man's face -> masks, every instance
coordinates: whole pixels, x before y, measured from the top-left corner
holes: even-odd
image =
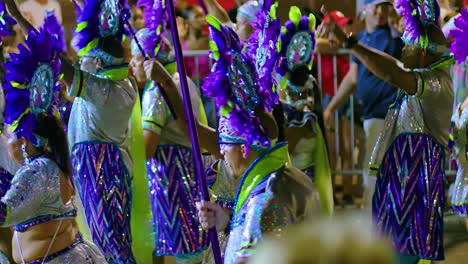
[[[229,171],[235,178],[239,178],[243,176],[244,171],[242,171],[243,166],[242,166],[245,161],[242,151],[242,146],[238,144],[220,144],[219,149],[220,147],[220,152],[223,156],[226,163]]]
[[[204,12],[202,8],[198,6],[194,6],[193,9],[193,16],[190,20],[190,25],[194,30],[199,31],[203,30],[206,27],[207,23],[205,17]]]
[[[375,5],[370,4],[366,6],[366,20],[370,21],[372,27],[378,27],[383,26],[388,24],[388,19],[390,11],[392,7],[390,3],[383,3]]]
[[[138,8],[136,7],[132,9],[132,24],[135,30],[136,31],[137,31],[145,27],[144,22],[143,16],[143,12],[141,8]]]
[[[100,59],[94,56],[85,56],[80,58],[80,69],[89,73],[94,74],[100,70],[101,68],[102,70],[102,64]]]

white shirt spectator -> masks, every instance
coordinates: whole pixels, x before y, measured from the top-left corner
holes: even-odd
[[[54,10],[58,21],[62,24],[62,13],[60,5],[56,0],[27,0],[20,5],[20,9],[24,14],[27,19],[37,28],[41,27],[43,25],[45,16],[46,16],[46,11],[50,10]]]

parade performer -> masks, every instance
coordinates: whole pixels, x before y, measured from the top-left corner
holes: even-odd
[[[254,56],[241,54],[242,46],[236,33],[229,27],[223,25],[211,15],[206,18],[211,27],[211,35],[217,47],[213,46],[213,56],[217,60],[212,73],[205,81],[203,88],[207,95],[214,97],[220,114],[218,133],[203,126],[198,126],[202,146],[214,154],[222,155],[231,174],[237,178],[241,178],[236,195],[236,204],[232,212],[226,211],[218,204],[203,202],[197,205],[202,226],[206,230],[216,226],[218,232],[230,233],[223,262],[228,264],[247,259],[254,252],[256,244],[267,234],[282,235],[283,229],[290,224],[296,223],[316,212],[320,215],[318,195],[310,178],[299,170],[289,165],[288,146],[284,143],[272,144],[271,137],[276,138],[276,127],[271,125],[263,112],[272,110],[273,105],[278,104],[278,97],[272,86],[271,75],[274,69],[265,54],[273,55],[278,52],[276,45],[268,45],[279,40],[279,35],[264,34],[269,38],[258,38],[258,49],[254,50],[257,60],[250,60]],[[173,81],[161,65],[156,62],[147,62],[145,66],[149,77],[161,84],[177,114],[179,126],[183,126],[185,116],[179,105],[180,99]],[[268,1],[264,10],[268,10],[265,24],[275,29],[280,25],[275,16],[275,5]],[[270,32],[270,27],[259,33]],[[264,79],[268,74],[270,74],[270,81]]]
[[[75,188],[73,183],[66,135],[60,123],[55,106],[59,89],[60,61],[61,48],[59,42],[60,37],[47,21],[39,31],[30,26],[24,47],[20,45],[18,54],[11,54],[11,61],[5,63],[7,73],[3,87],[6,95],[5,122],[8,126],[6,130],[9,157],[22,165],[15,174],[11,182],[2,181],[0,188],[0,225],[5,226],[12,226],[14,231],[13,246],[13,257],[16,263],[107,263],[99,249],[93,244],[83,239],[78,229],[75,219],[77,213],[74,203]]]
[[[300,9],[294,5],[290,10],[289,19],[283,28],[281,38],[281,54],[285,60],[277,70],[279,81],[284,89],[282,92],[285,96],[283,106],[285,114],[285,138],[288,144],[293,166],[300,169],[313,179],[319,193],[323,211],[325,215],[331,215],[333,208],[333,194],[331,182],[331,173],[326,144],[319,120],[323,113],[319,111],[314,111],[317,106],[321,107],[320,94],[313,95],[316,85],[315,78],[308,73],[312,67],[315,44],[315,18],[313,14],[302,16]],[[313,98],[312,103],[309,98]]]
[[[451,143],[449,147],[454,147],[454,154],[456,158],[458,167],[456,179],[450,194],[451,198],[451,203],[453,210],[462,216],[465,216],[466,225],[468,230],[468,178],[467,174],[468,166],[468,151],[467,147],[468,131],[468,99],[465,99],[462,103],[458,104],[454,112],[452,117],[453,135]],[[455,60],[460,64],[466,63],[468,56],[466,49],[467,42],[468,18],[468,9],[463,9],[458,17],[454,21],[455,29],[450,31],[449,36],[455,39],[451,46],[450,50],[454,55]]]
[[[76,31],[78,54],[81,58],[81,69],[74,69],[73,80],[68,90],[69,96],[75,97],[70,116],[68,129],[69,143],[72,148],[72,162],[77,185],[93,240],[100,246],[109,262],[116,263],[136,263],[137,258],[142,263],[149,263],[151,255],[149,251],[151,247],[149,202],[144,164],[143,147],[137,145],[142,143],[141,118],[141,111],[136,83],[129,76],[129,68],[123,61],[124,54],[121,42],[124,36],[124,19],[129,18],[129,10],[124,1],[107,1],[93,0],[86,2],[79,17]]]
[[[385,121],[385,128],[380,135],[370,160],[370,172],[376,175],[376,186],[373,199],[373,218],[380,233],[390,237],[393,245],[399,255],[399,263],[416,263],[421,259],[440,260],[444,258],[443,241],[443,211],[445,199],[444,190],[445,172],[445,145],[447,147],[453,96],[449,68],[453,63],[453,59],[449,56],[446,40],[438,25],[439,17],[439,7],[436,1],[429,0],[421,1],[407,1],[401,0],[396,2],[396,7],[406,19],[406,30],[403,36],[405,47],[403,51],[403,65],[395,58],[362,45],[353,37],[348,37],[333,23],[325,24],[318,35],[332,37],[340,47],[346,46],[351,49],[352,53],[376,75],[392,84],[400,89],[397,99],[390,108]]]
[[[164,263],[164,256],[175,256],[177,263],[199,263],[204,249],[208,248],[208,236],[201,229],[196,213],[195,202],[200,200],[200,191],[193,164],[193,155],[190,141],[179,128],[166,101],[158,84],[147,80],[143,65],[145,59],[140,52],[137,42],[133,41],[131,46],[132,50],[132,60],[131,65],[138,82],[147,82],[143,96],[142,109],[142,121],[144,132],[147,160],[147,166],[149,190],[153,215],[153,225],[155,238],[154,253],[157,263]],[[171,75],[180,92],[180,83],[174,58],[170,53],[173,48],[165,38],[167,15],[164,1],[140,1],[139,5],[144,7],[145,23],[147,27],[137,31],[136,38],[146,55],[159,61]],[[188,79],[194,115],[197,119],[206,124],[206,118],[201,101],[198,87],[192,81]]]
[[[136,263],[132,248],[138,249],[138,257],[142,263],[151,263],[151,253],[147,251],[151,244],[150,227],[149,201],[144,163],[144,148],[142,139],[140,106],[136,103],[138,96],[136,85],[129,77],[128,68],[123,61],[124,52],[121,43],[124,33],[123,18],[128,18],[129,14],[125,1],[91,0],[86,2],[78,18],[76,33],[76,47],[79,51],[81,69],[74,67],[63,55],[61,69],[63,80],[68,86],[68,94],[75,98],[69,119],[68,138],[71,153],[74,178],[93,241],[100,247],[108,261],[114,263]],[[18,10],[13,0],[7,0],[7,7],[23,29],[31,27]]]

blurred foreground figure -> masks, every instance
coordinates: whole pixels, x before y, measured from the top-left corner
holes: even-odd
[[[358,215],[341,216],[333,220],[327,219],[311,224],[309,221],[297,227],[290,229],[282,239],[275,239],[267,240],[261,245],[258,248],[250,263],[255,264],[267,263],[272,264],[286,264],[307,263],[311,264],[326,263],[355,264],[355,263],[364,264],[370,263],[391,264],[393,259],[389,242],[378,238],[370,227],[372,224],[369,219]]]

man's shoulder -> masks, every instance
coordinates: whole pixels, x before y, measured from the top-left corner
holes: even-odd
[[[296,167],[288,165],[286,165],[278,170],[272,173],[268,182],[266,189],[272,192],[277,194],[282,193],[289,192],[293,190],[296,194],[300,194],[313,193],[315,190],[312,180],[304,173]]]

